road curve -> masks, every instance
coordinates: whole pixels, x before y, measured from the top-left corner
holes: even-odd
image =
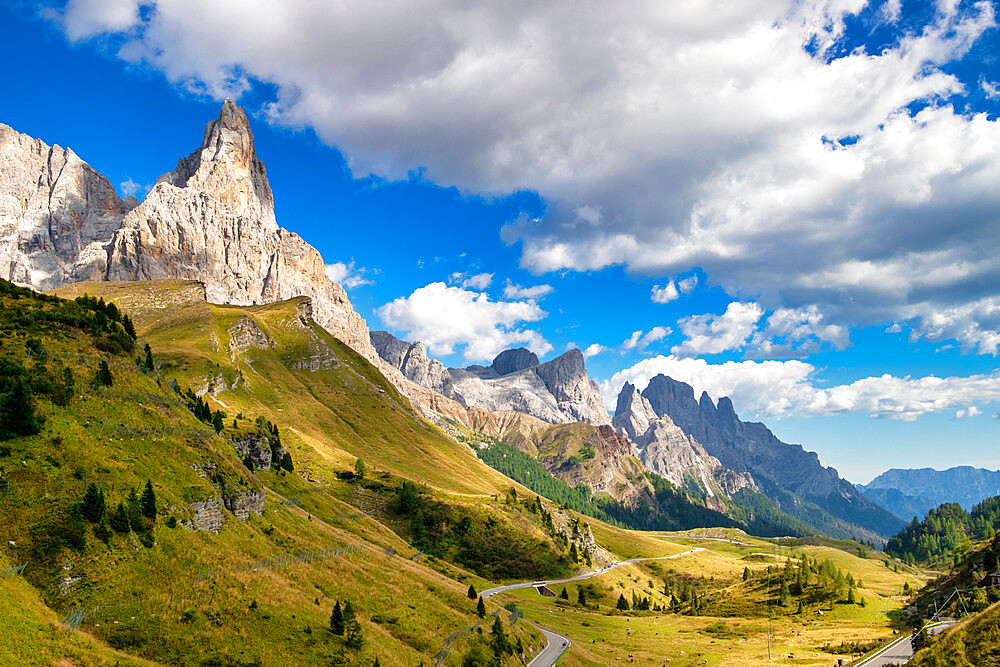
[[[855,667],[886,667],[905,664],[913,655],[911,643],[912,633],[897,639],[873,655],[857,663]],[[933,634],[937,634],[954,625],[956,621],[940,621],[935,623],[927,625],[926,629]]]
[[[571,643],[569,638],[532,623],[547,639],[547,646],[529,663],[528,667],[552,667],[560,656],[566,651]]]
[[[523,588],[563,584],[587,579],[626,565],[646,561],[674,559],[706,550],[700,547],[688,551],[664,557],[637,558],[615,563],[604,568],[570,578],[555,580],[541,580],[521,582],[493,588],[481,592],[482,598],[489,598],[499,593],[511,590]]]
[[[529,581],[497,587],[483,591],[480,595],[484,598],[489,598],[499,593],[515,589],[547,585],[563,584],[587,579],[626,565],[646,561],[674,559],[706,550],[699,547],[685,552],[663,557],[637,558],[619,562],[598,570],[566,579]],[[547,644],[540,654],[529,663],[528,667],[551,667],[572,643],[569,638],[532,623],[537,628],[546,636]]]

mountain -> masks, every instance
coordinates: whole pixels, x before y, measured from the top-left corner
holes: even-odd
[[[834,468],[822,466],[816,453],[782,442],[764,424],[740,421],[730,399],[722,396],[716,404],[706,392],[696,401],[691,386],[660,374],[653,378],[641,393],[656,416],[666,416],[728,469],[751,474],[758,487],[784,510],[818,528],[827,522],[826,532],[851,533],[850,524],[883,537],[894,534],[904,524],[900,519],[863,496],[853,485],[840,477]],[[839,521],[849,525],[833,526]]]
[[[200,146],[159,179],[141,204],[133,198],[120,199],[108,181],[68,149],[47,145],[0,124],[0,277],[40,291],[83,280],[145,280],[169,278],[196,280],[204,283],[209,302],[245,305],[269,303],[298,296],[310,297],[316,321],[372,362],[378,361],[364,319],[354,311],[342,287],[326,278],[323,257],[300,237],[276,225],[273,197],[262,161],[257,156],[247,116],[232,100],[225,100],[218,118],[208,122]]]
[[[474,407],[491,412],[517,411],[551,424],[585,422],[594,425],[609,425],[611,420],[604,406],[598,386],[587,374],[583,354],[575,348],[546,363],[540,363],[535,353],[523,348],[502,351],[488,367],[475,365],[462,369],[447,369],[438,361],[427,358],[424,344],[401,341],[387,332],[377,331],[370,334],[372,345],[383,361],[397,369],[409,380],[455,401],[468,408]]]
[[[744,489],[756,490],[752,476],[746,473],[737,473],[725,468],[719,460],[709,454],[701,444],[675,424],[668,415],[657,415],[648,400],[630,383],[626,383],[619,394],[613,421],[614,427],[630,439],[635,446],[636,454],[646,468],[663,477],[678,487],[685,488],[692,486],[709,497],[719,494],[728,495]]]
[[[862,493],[898,516],[907,519],[915,516],[921,518],[931,509],[945,503],[957,503],[967,510],[986,498],[1000,495],[1000,472],[966,466],[957,466],[942,471],[929,468],[913,469],[891,469],[879,475],[869,483],[859,487]]]

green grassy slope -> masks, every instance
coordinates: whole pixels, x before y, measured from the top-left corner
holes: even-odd
[[[309,322],[300,320],[298,302],[243,310],[188,302],[190,287],[177,283],[159,289],[138,285],[115,296],[143,299],[160,318],[135,310],[140,341],[151,340],[160,369],[144,373],[131,354],[99,351],[104,335],[91,330],[74,304],[10,289],[0,296],[0,358],[27,369],[28,375],[74,376],[74,390],[64,406],[40,394],[35,397],[42,431],[0,442],[0,552],[8,563],[28,562],[23,575],[0,580],[5,608],[0,620],[4,648],[43,664],[143,664],[371,664],[377,656],[383,665],[431,664],[448,634],[476,623],[475,602],[465,595],[469,583],[484,584],[475,574],[437,558],[420,556],[388,521],[377,521],[399,480],[389,472],[397,470],[464,494],[493,491],[504,479],[421,420],[369,365]],[[112,533],[106,545],[75,511],[90,481],[103,488],[110,508],[148,480],[153,481],[159,510],[150,531]],[[275,420],[295,460],[295,471],[248,470],[228,437],[246,431],[256,415]],[[190,385],[205,375],[233,380],[241,374],[248,379],[211,402],[227,411],[226,429],[218,436],[194,416],[170,380]],[[241,521],[222,508],[223,524],[217,533],[186,528],[196,515],[191,503],[261,491],[267,494],[263,513]],[[214,349],[212,341],[250,313],[276,344],[262,349],[256,363]],[[334,600],[353,602],[366,642],[357,650],[325,630]],[[360,455],[377,467],[363,482],[335,478]],[[289,368],[304,357],[328,355],[337,365],[316,372]],[[92,387],[98,357],[109,361],[113,386]],[[512,630],[526,645],[539,642],[539,635],[521,622]],[[359,546],[356,552],[323,559],[318,553]],[[459,664],[462,645],[458,645],[445,664]],[[77,632],[53,624],[54,618],[78,625]],[[511,517],[512,531],[533,529]],[[232,430],[232,418],[240,409],[247,414]],[[263,559],[272,559],[272,567],[253,567]]]

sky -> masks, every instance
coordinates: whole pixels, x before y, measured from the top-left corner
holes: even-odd
[[[449,0],[324,3],[202,0],[76,0],[48,3],[0,2],[0,121],[50,144],[69,146],[125,193],[143,197],[157,177],[194,149],[227,95],[246,108],[274,191],[277,221],[315,245],[370,327],[427,343],[429,353],[451,367],[487,362],[506,347],[527,346],[547,360],[578,346],[610,409],[625,380],[641,387],[661,371],[715,397],[730,395],[741,418],[766,422],[784,441],[804,444],[853,482],[864,483],[888,467],[1000,466],[1000,34],[997,2],[797,1],[468,3]]]

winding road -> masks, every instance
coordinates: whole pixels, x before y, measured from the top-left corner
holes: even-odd
[[[523,588],[563,584],[588,579],[617,568],[636,563],[647,561],[676,559],[685,556],[694,554],[706,550],[698,547],[687,551],[669,556],[660,557],[638,558],[617,562],[595,571],[565,579],[528,581],[496,587],[483,591],[480,595],[485,599],[506,591]],[[540,654],[529,663],[529,667],[551,667],[556,661],[569,647],[571,643],[569,638],[544,628],[536,624],[532,624],[541,631],[546,638],[547,644]]]
[[[903,665],[913,656],[913,652],[910,641],[913,634],[909,634],[899,638],[869,657],[857,663],[855,667],[888,667],[894,665]],[[933,634],[937,634],[954,625],[956,621],[941,621],[927,625],[926,629]]]

